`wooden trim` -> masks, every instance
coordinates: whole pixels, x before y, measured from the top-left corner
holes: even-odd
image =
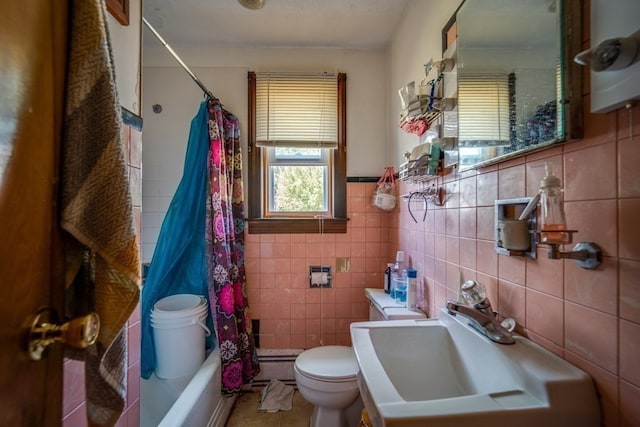
[[[255,72],[249,72],[248,75],[248,178],[247,201],[248,213],[250,218],[260,218],[263,216],[262,209],[262,178],[261,169],[262,167],[261,150],[256,147],[256,105],[255,101],[256,91],[256,76]]]
[[[442,53],[444,54],[447,49],[449,48],[451,40],[455,40],[457,37],[457,14],[461,7],[464,1],[460,3],[460,4],[454,13],[447,22],[443,28],[441,32],[441,37]]]
[[[333,217],[343,218],[347,218],[346,193],[347,169],[346,165],[347,147],[347,118],[346,73],[338,73],[338,147],[334,152],[334,172],[333,183],[334,181],[333,196],[334,200],[333,213]]]
[[[581,0],[564,0],[563,5],[563,14],[564,62],[564,83],[566,94],[565,101],[565,110],[564,115],[565,119],[566,135],[565,141],[568,141],[583,138],[584,132],[583,77],[583,72],[589,72],[589,68],[578,64],[572,59],[582,50],[583,28],[583,8]]]
[[[262,179],[262,150],[256,146],[256,110],[255,96],[256,90],[256,73],[251,71],[248,74],[248,175],[247,202],[249,234],[277,233],[320,233],[318,219],[306,218],[264,218],[262,203],[264,193]],[[338,148],[333,151],[334,172],[333,181],[333,218],[324,220],[323,233],[346,233],[347,214],[346,191],[347,184],[346,169],[346,77],[346,73],[338,73]]]
[[[248,219],[248,230],[249,234],[299,234],[303,233],[312,234],[317,234],[321,233],[329,234],[346,233],[348,220],[345,218],[333,218],[321,220],[317,219],[274,218],[261,219]]]
[[[107,9],[118,22],[125,26],[129,26],[129,0],[106,0]]]
[[[54,15],[53,24],[54,30],[52,34],[54,94],[53,111],[54,135],[52,143],[54,147],[54,183],[52,207],[52,215],[51,266],[50,299],[49,306],[55,308],[60,313],[65,313],[65,285],[66,281],[65,252],[65,245],[68,241],[66,236],[60,225],[60,214],[58,207],[60,188],[61,155],[62,139],[65,111],[66,76],[68,69],[68,46],[70,30],[69,14],[71,6],[70,1],[55,1],[55,6],[50,6]],[[47,372],[43,387],[45,389],[46,403],[43,425],[57,425],[64,415],[61,405],[63,401],[60,391],[67,392],[63,376],[64,370],[64,350],[59,348],[48,353],[47,360],[38,362],[47,364]],[[43,97],[38,97],[42,102]]]

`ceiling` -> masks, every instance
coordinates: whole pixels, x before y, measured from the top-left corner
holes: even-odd
[[[262,9],[250,10],[243,7],[235,0],[143,0],[143,15],[171,47],[213,47],[217,46],[331,48],[374,50],[384,49],[389,43],[408,0],[266,0]],[[152,47],[158,46],[158,40],[146,29],[144,35],[145,46]]]

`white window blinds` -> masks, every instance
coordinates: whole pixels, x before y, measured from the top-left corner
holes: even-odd
[[[500,146],[510,145],[509,94],[508,76],[504,74],[476,74],[462,75],[458,74],[458,95],[459,145],[467,147]]]
[[[338,87],[336,74],[256,73],[256,145],[262,147],[338,148]]]

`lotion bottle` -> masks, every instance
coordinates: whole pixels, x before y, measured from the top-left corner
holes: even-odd
[[[547,244],[564,244],[571,243],[571,234],[567,232],[566,222],[563,203],[563,191],[560,179],[552,174],[551,169],[552,164],[548,161],[545,165],[545,176],[541,181],[540,190],[541,220],[540,243]]]
[[[417,295],[417,271],[414,269],[407,269],[407,296],[406,303],[407,309],[415,311],[419,310],[418,306]]]
[[[391,270],[391,291],[390,296],[395,299],[396,302],[404,306],[406,303],[406,294],[407,282],[406,269],[404,259],[404,251],[397,251],[396,257],[396,261]]]

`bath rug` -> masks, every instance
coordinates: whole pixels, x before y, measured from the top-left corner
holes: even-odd
[[[292,409],[292,401],[294,393],[294,387],[285,384],[277,380],[271,380],[267,386],[263,389],[258,409],[258,412],[268,412],[289,411]]]

